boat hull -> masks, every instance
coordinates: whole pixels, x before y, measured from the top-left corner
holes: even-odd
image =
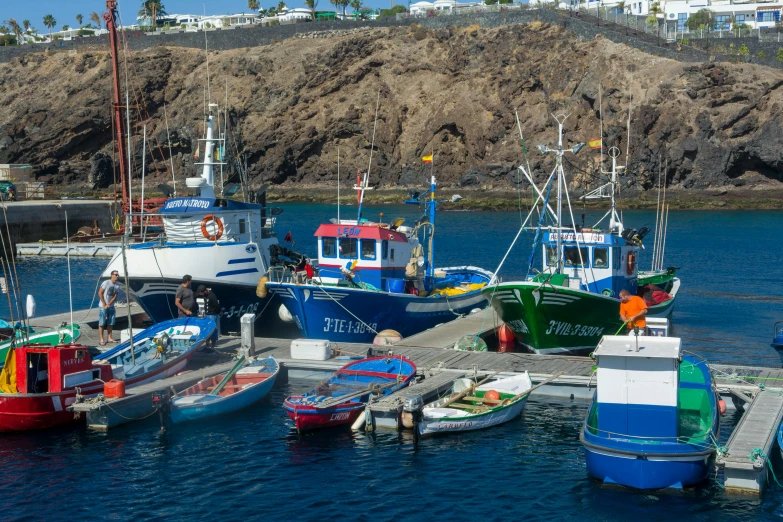
[[[293,420],[298,431],[302,432],[353,424],[359,416],[364,410],[365,404],[361,402],[355,402],[342,404],[331,408],[319,409],[309,406],[301,405],[286,399],[284,406],[289,417]],[[295,400],[301,397],[291,397]]]
[[[482,290],[501,319],[512,331],[519,342],[531,351],[542,354],[571,352],[576,353],[592,351],[603,336],[615,334],[623,324],[619,317],[619,300],[598,294],[562,287],[555,287],[536,283],[519,282],[501,284]]]
[[[472,431],[484,429],[499,425],[510,421],[519,416],[524,408],[528,397],[526,396],[519,400],[515,403],[499,411],[490,412],[483,414],[451,418],[427,418],[426,407],[424,417],[418,425],[419,434],[424,437],[442,433]]]
[[[235,412],[248,407],[262,400],[273,388],[277,375],[277,371],[273,376],[243,391],[224,397],[217,397],[213,400],[179,407],[176,400],[172,401],[170,416],[173,423],[177,424]]]
[[[264,298],[259,298],[256,294],[256,286],[249,286],[232,283],[207,283],[220,301],[222,313],[220,320],[221,332],[241,332],[240,319],[246,313],[257,314],[256,323],[266,336],[291,337],[298,331],[293,323],[285,323],[277,316],[281,301],[272,291]],[[174,304],[175,294],[180,282],[173,279],[165,280],[157,279],[131,279],[130,284],[132,292],[140,305],[153,321],[157,323],[177,317],[177,310]]]
[[[696,485],[706,479],[712,466],[714,452],[702,452],[698,454],[666,455],[648,455],[620,452],[587,443],[582,439],[585,452],[587,470],[590,475],[606,483],[613,483],[643,490],[648,489],[678,488]]]
[[[479,290],[458,296],[426,298],[412,295],[370,291],[347,287],[326,287],[315,285],[296,285],[285,283],[268,283],[269,288],[275,292],[291,314],[302,335],[306,338],[327,340],[334,342],[372,343],[378,331],[392,329],[407,337],[470,313],[474,308],[482,309],[488,304]]]

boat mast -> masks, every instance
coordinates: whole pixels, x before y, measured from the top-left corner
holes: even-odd
[[[122,120],[122,107],[120,101],[120,87],[118,54],[117,9],[117,0],[106,0],[106,5],[107,11],[103,16],[109,35],[112,65],[113,87],[113,100],[112,107],[114,118],[114,124],[117,136],[118,161],[120,168],[120,174],[122,193],[122,199],[123,207],[130,208],[128,186],[129,182],[128,173],[125,169],[125,163],[126,153],[123,133],[124,135]]]
[[[562,238],[562,191],[563,173],[562,160],[563,152],[562,147],[563,125],[565,117],[561,120],[556,117],[555,118],[558,123],[559,133],[557,155],[556,157],[557,167],[557,242],[556,246],[558,254],[557,259],[557,274],[562,273],[563,261]]]

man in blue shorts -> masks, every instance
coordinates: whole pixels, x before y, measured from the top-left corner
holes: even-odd
[[[116,317],[116,310],[114,304],[119,294],[120,288],[116,281],[119,275],[117,271],[113,271],[110,276],[110,280],[104,281],[99,288],[98,295],[100,300],[99,307],[98,332],[99,330],[99,344],[102,346],[107,343],[113,343],[118,341],[112,339],[112,332]],[[103,329],[107,328],[107,340],[104,342]]]

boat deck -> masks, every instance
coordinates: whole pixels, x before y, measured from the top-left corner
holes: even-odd
[[[71,257],[104,257],[111,258],[121,247],[121,243],[116,241],[106,242],[79,243],[73,242],[68,245],[64,242],[43,242],[26,243],[16,243],[16,255],[21,256],[66,256],[70,253]]]
[[[718,457],[717,464],[724,469],[725,489],[751,493],[760,493],[763,489],[766,481],[769,456],[774,447],[778,428],[783,420],[783,395],[778,391],[761,391],[755,397],[733,432],[727,444],[726,454]]]

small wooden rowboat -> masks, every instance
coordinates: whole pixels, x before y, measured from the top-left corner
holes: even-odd
[[[170,416],[175,425],[188,421],[205,418],[237,411],[260,401],[267,395],[274,385],[279,369],[277,361],[272,357],[247,362],[243,356],[230,371],[201,381],[174,396],[171,402]]]
[[[470,431],[492,427],[510,421],[520,415],[531,392],[557,378],[560,374],[555,375],[533,387],[528,371],[512,377],[488,381],[494,376],[490,376],[477,383],[470,379],[460,379],[455,382],[452,394],[425,406],[422,412],[422,419],[418,424],[417,428],[421,436],[429,436],[439,433]]]
[[[303,395],[288,397],[283,404],[290,418],[294,420],[297,430],[304,431],[327,427],[352,424],[363,411],[372,394],[379,396],[389,394],[407,385],[416,374],[417,368],[410,360],[400,356],[392,357],[371,357],[350,363],[339,370],[331,377],[313,390]]]

